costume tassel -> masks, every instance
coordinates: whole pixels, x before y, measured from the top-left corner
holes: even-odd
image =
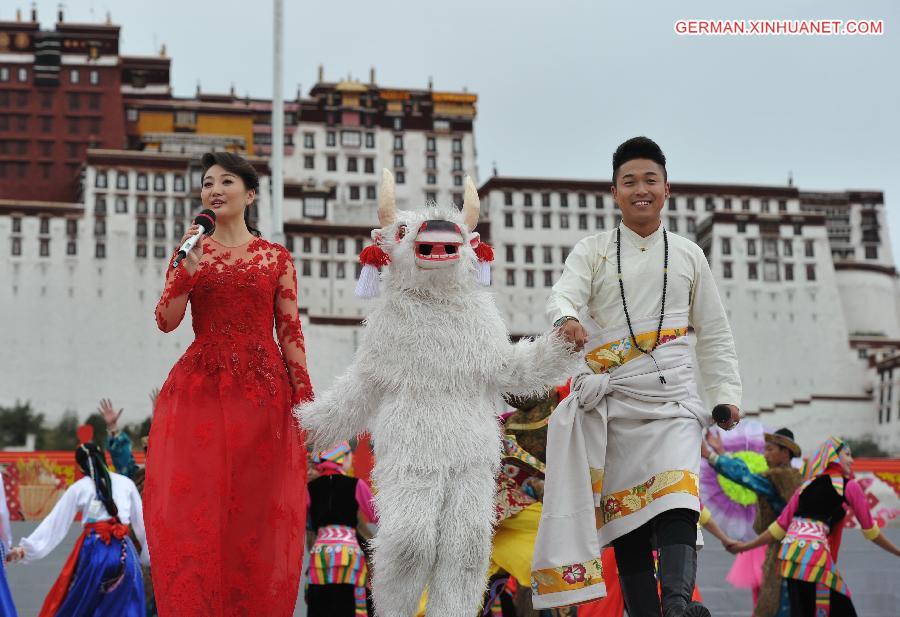
[[[372,265],[378,268],[388,265],[390,263],[390,259],[388,255],[380,246],[374,244],[367,247],[360,253],[359,258],[360,263],[367,265]]]
[[[476,268],[476,281],[483,286],[490,286],[491,282],[491,278],[490,263],[494,260],[494,255],[492,247],[484,242],[480,242],[474,251],[478,261]]]
[[[369,299],[376,297],[379,291],[379,270],[373,265],[369,264],[365,264],[362,269],[355,290],[355,295],[360,298]]]
[[[490,263],[479,261],[476,266],[476,282],[483,286],[490,286],[491,282],[491,278]]]
[[[388,265],[390,261],[389,256],[378,245],[370,245],[360,253],[359,260],[363,265],[355,290],[355,295],[360,298],[369,299],[376,297],[379,291],[379,268]]]
[[[475,249],[475,254],[480,262],[492,262],[494,259],[494,253],[492,247],[484,242],[480,242]]]

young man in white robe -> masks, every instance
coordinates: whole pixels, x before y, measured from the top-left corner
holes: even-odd
[[[599,559],[601,547],[611,544],[615,550],[623,593],[629,617],[709,617],[708,609],[691,600],[697,565],[697,525],[700,509],[698,479],[702,430],[714,423],[709,408],[724,404],[721,427],[727,430],[738,424],[742,389],[731,331],[706,256],[696,244],[663,228],[660,213],[670,198],[664,156],[658,145],[643,136],[622,143],[613,156],[613,196],[623,218],[619,227],[584,238],[573,249],[547,303],[549,318],[568,340],[587,351],[585,373],[574,378],[573,395],[551,417],[548,442],[545,506],[534,557],[532,581],[536,609],[578,603],[605,595]],[[707,405],[701,403],[694,375],[692,350],[697,354]],[[688,340],[689,326],[697,336],[695,348]],[[657,549],[658,568],[652,555]],[[657,575],[662,596],[657,593]]]

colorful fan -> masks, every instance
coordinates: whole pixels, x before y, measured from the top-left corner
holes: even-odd
[[[700,492],[703,503],[711,512],[713,517],[725,533],[734,539],[749,540],[756,536],[752,526],[756,512],[757,497],[755,493],[717,474],[705,460],[701,466]],[[744,420],[734,430],[726,432],[714,427],[710,431],[716,431],[721,438],[726,452],[744,461],[752,473],[761,473],[768,468],[762,453],[764,449],[764,427],[758,421]]]

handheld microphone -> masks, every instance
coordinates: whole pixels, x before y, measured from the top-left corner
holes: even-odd
[[[721,424],[728,422],[731,418],[731,410],[729,406],[725,404],[719,404],[714,407],[712,412],[712,416],[716,423]]]
[[[201,235],[212,233],[215,227],[215,220],[216,216],[213,210],[209,209],[204,209],[194,218],[194,224],[200,225],[200,231],[196,234],[188,238],[183,244],[174,258],[171,265],[173,268],[177,268],[181,262],[193,248],[199,240]]]

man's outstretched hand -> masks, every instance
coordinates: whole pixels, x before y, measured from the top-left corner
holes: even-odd
[[[576,351],[581,351],[587,341],[588,336],[585,328],[578,320],[572,319],[568,319],[559,326],[560,333],[567,342],[574,343]]]

